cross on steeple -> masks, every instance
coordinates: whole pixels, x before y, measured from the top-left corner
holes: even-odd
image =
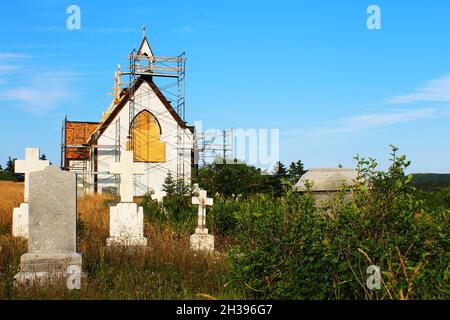
[[[141,29],[143,33],[143,38],[140,46],[138,50],[136,55],[139,57],[141,57],[146,56],[148,60],[149,59],[152,60],[155,56],[151,48],[146,35],[147,28],[144,24],[141,28]]]

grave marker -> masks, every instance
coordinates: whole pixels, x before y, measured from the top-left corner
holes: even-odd
[[[54,166],[49,166],[42,171],[30,173],[29,178],[30,185],[29,202],[29,231],[28,252],[20,257],[20,272],[15,276],[16,282],[24,284],[32,284],[37,280],[50,280],[55,277],[70,278],[77,284],[80,280],[76,277],[81,277],[82,258],[80,254],[76,253],[76,174],[64,171]],[[68,288],[79,288],[75,285]]]
[[[133,151],[123,151],[120,158],[120,162],[113,165],[109,173],[120,174],[120,192],[121,202],[110,208],[110,236],[107,240],[107,246],[115,245],[128,246],[147,246],[147,239],[143,236],[144,222],[143,207],[139,206],[133,202],[133,182],[134,174],[144,174],[145,165],[141,163],[134,163]]]
[[[199,195],[198,197],[192,197],[192,204],[198,205],[198,226],[194,234],[190,236],[191,248],[196,251],[214,252],[214,237],[208,234],[208,230],[206,227],[206,206],[213,206],[213,199],[207,197],[207,191],[203,190],[197,190]]]
[[[49,160],[39,160],[39,148],[25,148],[25,160],[15,160],[14,168],[16,173],[20,173],[24,174],[24,203],[20,204],[20,208],[13,208],[13,216],[12,233],[14,237],[22,237],[28,239],[29,210],[28,197],[29,199],[29,176],[31,172],[41,171],[49,165]]]

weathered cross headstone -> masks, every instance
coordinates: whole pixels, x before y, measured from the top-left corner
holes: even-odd
[[[168,196],[166,195],[168,194],[164,191],[158,190],[153,194],[151,196],[152,200],[157,201],[160,205],[163,201],[164,197]]]
[[[207,197],[207,191],[203,190],[198,190],[199,196],[192,198],[192,204],[198,205],[198,226],[194,234],[190,236],[191,248],[194,250],[199,251],[214,252],[214,237],[208,234],[208,230],[206,227],[206,206],[213,206],[213,199]]]
[[[30,213],[29,218],[29,231],[28,252],[20,257],[20,272],[15,276],[16,282],[24,284],[32,284],[36,281],[51,280],[56,276],[67,280],[67,284],[70,289],[79,288],[82,264],[82,256],[76,252],[76,173],[63,171],[54,166],[49,166],[42,171],[30,173],[29,178],[30,187],[29,200]]]
[[[120,174],[120,188],[119,188],[121,200],[116,206],[110,207],[110,236],[107,240],[107,245],[138,246],[147,246],[147,239],[143,236],[144,222],[143,207],[139,206],[133,202],[133,182],[134,174],[143,174],[145,171],[145,165],[141,163],[134,163],[133,151],[123,151],[120,158],[120,162],[113,165],[109,173]]]
[[[116,174],[120,175],[120,184],[119,191],[121,199],[121,203],[133,203],[133,194],[134,174],[145,174],[145,165],[142,163],[135,163],[134,160],[133,151],[123,151],[120,156],[120,162],[112,164],[110,171],[111,174]]]
[[[49,165],[49,161],[39,159],[39,148],[25,148],[25,160],[15,160],[14,169],[16,173],[23,173],[25,177],[24,178],[24,203],[21,204],[19,208],[14,208],[13,212],[13,216],[12,233],[14,237],[19,237],[28,238],[29,210],[29,177],[30,173],[40,171],[44,169]]]

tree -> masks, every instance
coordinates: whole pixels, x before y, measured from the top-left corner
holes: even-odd
[[[10,156],[7,162],[5,171],[12,173],[14,173],[14,163],[16,159],[17,161],[17,158],[13,158],[13,160]]]
[[[275,165],[273,171],[272,181],[271,186],[272,184],[273,191],[276,196],[280,196],[285,190],[286,179],[288,176],[288,171],[285,166],[281,161],[278,161]]]
[[[273,174],[276,176],[281,177],[286,177],[287,173],[287,170],[284,164],[280,161],[278,161],[275,165],[273,170]]]
[[[44,154],[42,154],[39,158],[41,160],[45,160],[43,161],[48,160],[47,156]],[[53,162],[49,161],[49,165],[52,165],[52,163]]]
[[[236,160],[234,164],[225,164],[213,163],[205,166],[199,169],[195,180],[200,186],[211,194],[219,193],[227,197],[242,195],[243,196],[249,196],[254,194],[271,192],[272,188],[270,182],[270,176],[263,175],[260,169],[247,165],[241,161]]]
[[[3,171],[3,169],[0,163],[0,171]]]
[[[190,194],[192,189],[190,184],[185,183],[184,179],[178,179],[176,182],[176,187],[175,191],[176,195],[181,196],[186,196]]]
[[[176,194],[177,190],[177,183],[170,172],[169,171],[164,181],[163,187],[163,191],[166,192],[167,196],[172,196]]]
[[[289,179],[291,183],[296,184],[300,179],[306,172],[304,169],[304,165],[301,160],[300,160],[296,162],[292,162],[289,168],[288,175]]]

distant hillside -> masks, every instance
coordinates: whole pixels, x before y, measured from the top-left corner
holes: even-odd
[[[419,188],[423,190],[430,191],[439,189],[443,187],[447,187],[450,186],[450,174],[435,174],[425,173],[422,173],[418,174],[413,174],[413,181],[416,185]]]

